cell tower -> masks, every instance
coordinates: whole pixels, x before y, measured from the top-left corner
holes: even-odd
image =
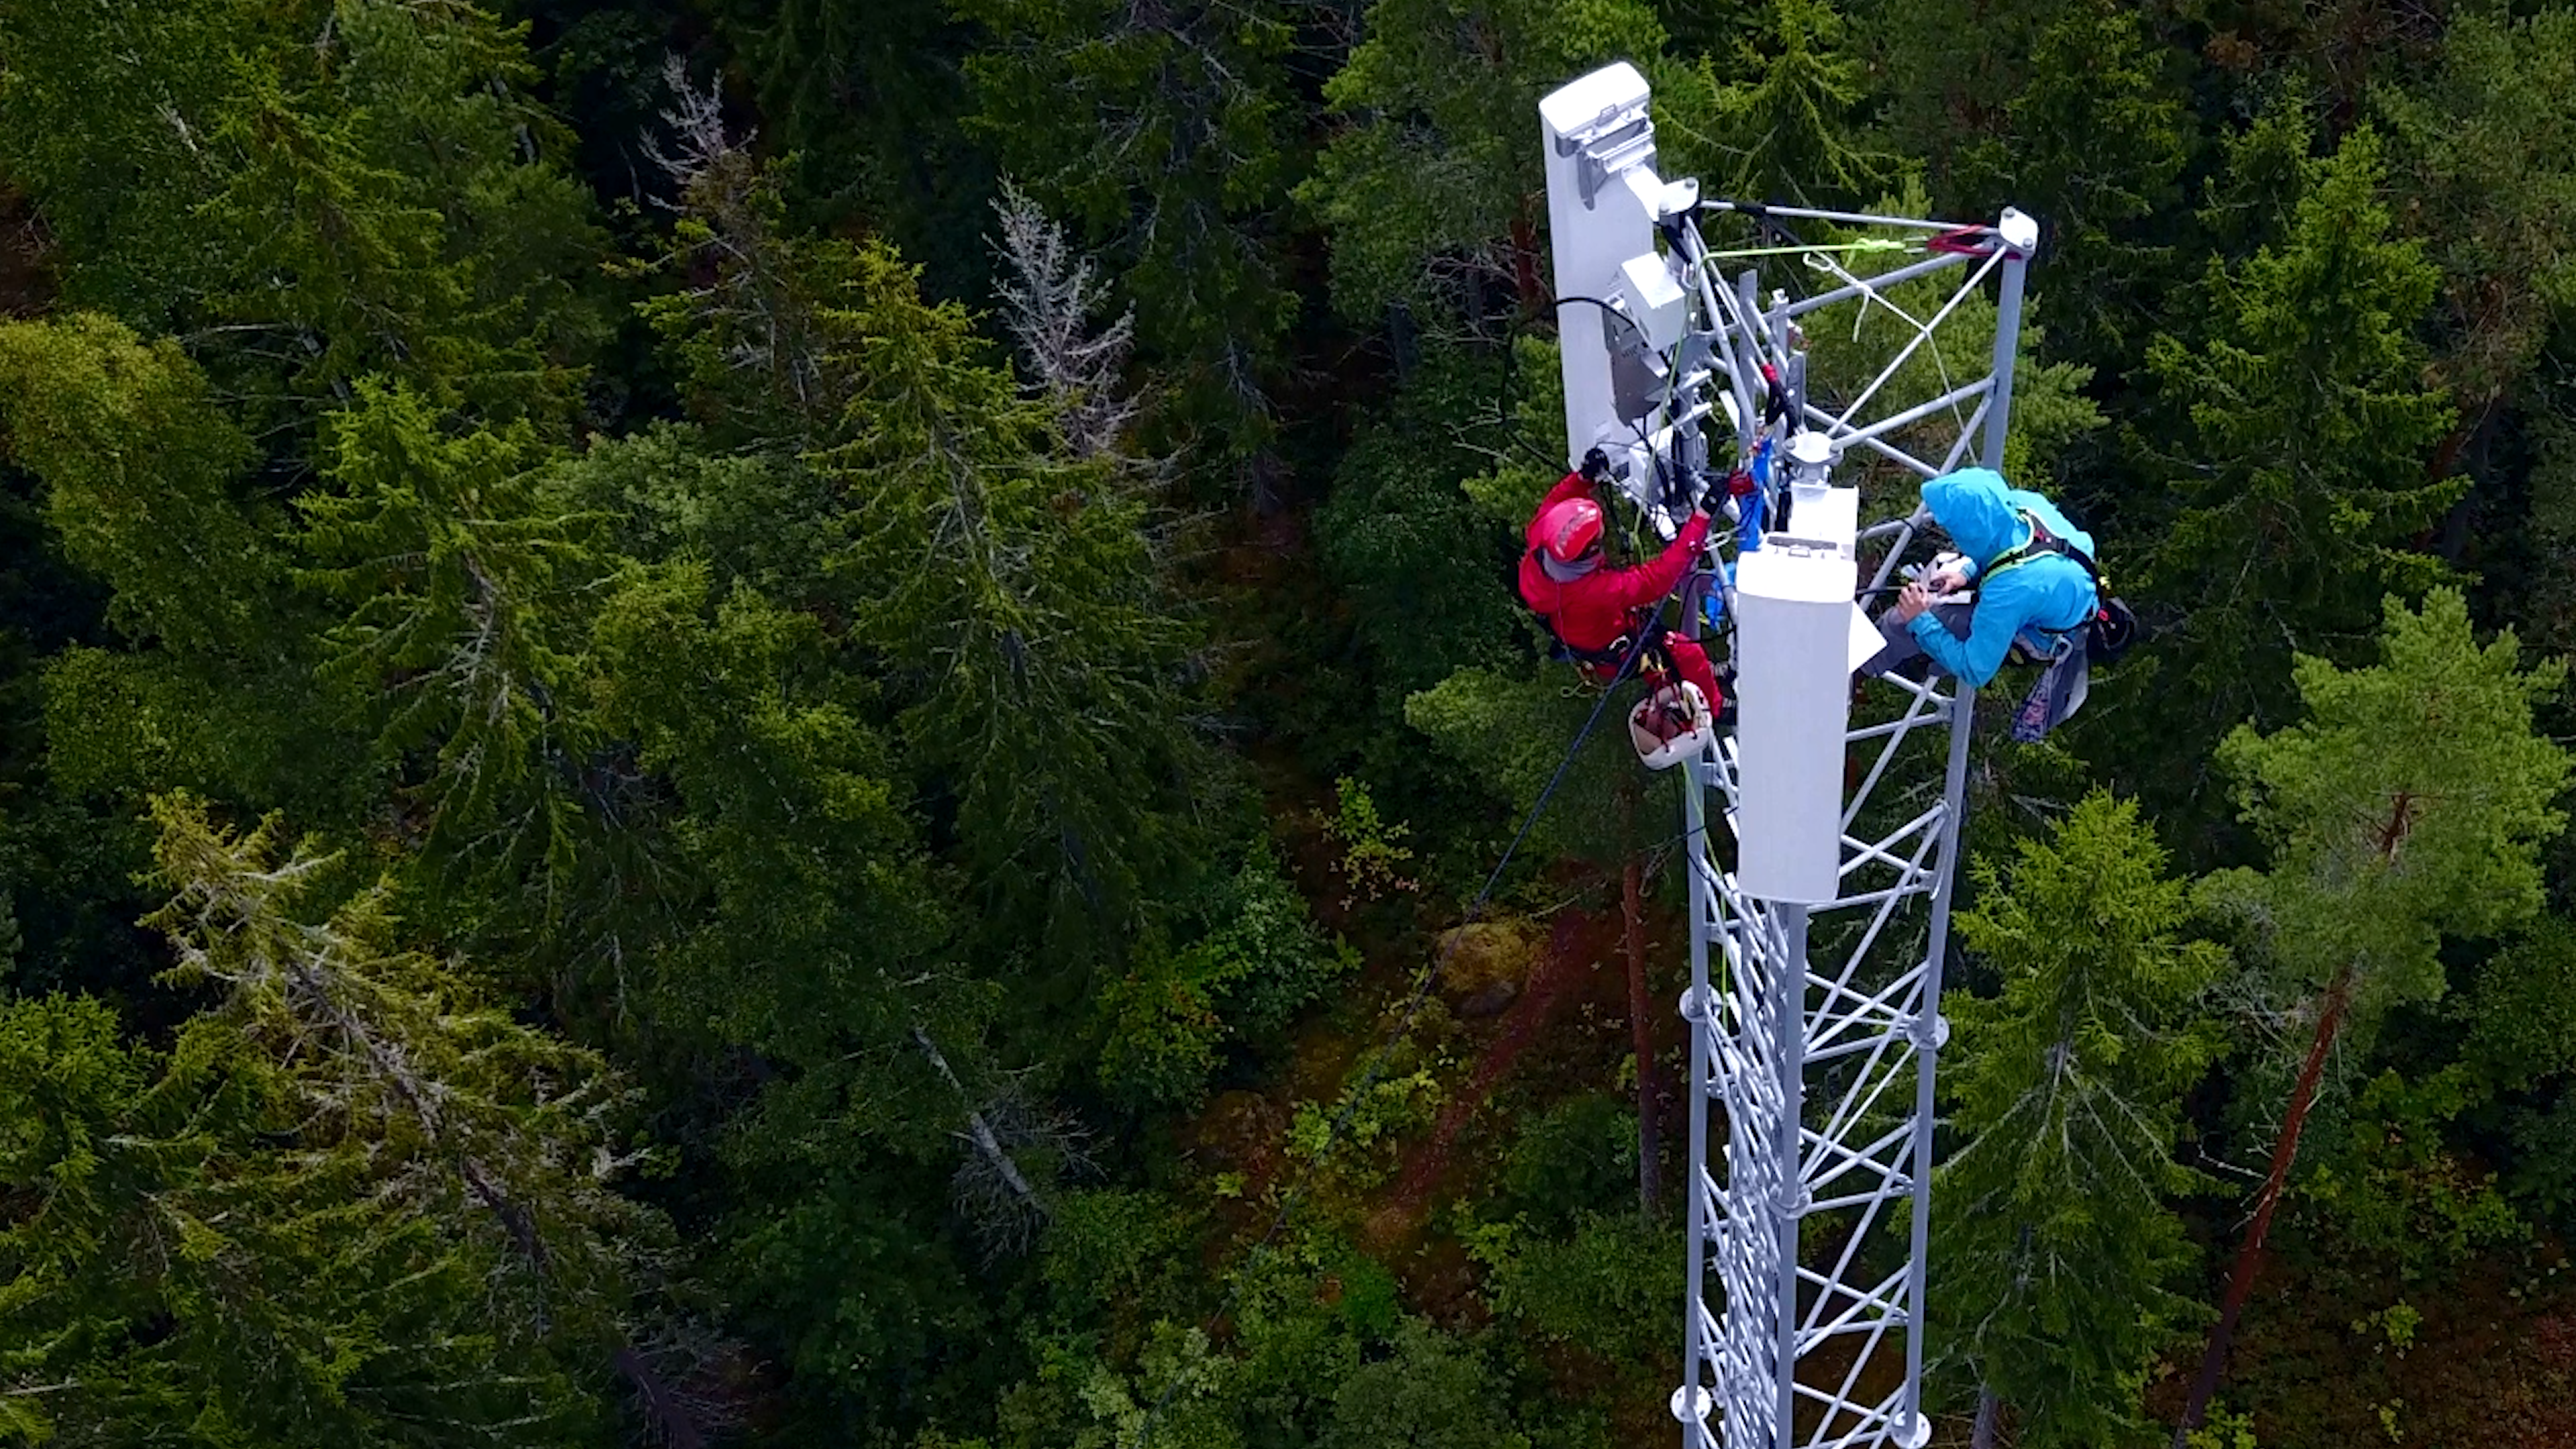
[[[1870,684],[1894,713],[1854,724],[1853,669],[1883,642],[1857,601],[1884,589],[1927,520],[1920,510],[1863,526],[1863,490],[1833,476],[1881,477],[1869,502],[1913,504],[1916,482],[1972,463],[2001,467],[2026,266],[2037,224],[2009,208],[1994,224],[1966,224],[1701,199],[1696,182],[1659,177],[1645,79],[1624,62],[1571,83],[1540,102],[1559,311],[1569,462],[1599,445],[1648,524],[1669,538],[1702,477],[1748,469],[1761,484],[1740,506],[1778,525],[1741,524],[1733,563],[1684,593],[1686,628],[1706,614],[1729,630],[1741,702],[1735,731],[1682,765],[1690,907],[1688,1253],[1681,1385],[1671,1399],[1685,1449],[1803,1449],[1928,1443],[1920,1396],[1935,1060],[1947,1033],[1938,1008],[1968,755],[1971,693],[1947,678]],[[1810,376],[1808,337],[1860,335],[1864,322],[1898,338],[1839,376]],[[1764,245],[1712,253],[1698,222],[1730,213],[1756,222]],[[1982,375],[1954,379],[1938,340],[1945,330],[1975,332]],[[1765,292],[1761,262],[1808,286]],[[1790,233],[1828,229],[1860,239],[1803,245]]]

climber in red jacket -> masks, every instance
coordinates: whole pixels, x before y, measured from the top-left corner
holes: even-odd
[[[1527,550],[1518,568],[1518,588],[1523,601],[1540,615],[1566,653],[1596,679],[1607,680],[1626,658],[1640,630],[1654,626],[1659,603],[1672,592],[1705,544],[1709,521],[1705,497],[1664,551],[1650,562],[1624,569],[1605,567],[1603,511],[1590,492],[1608,470],[1607,456],[1597,447],[1586,454],[1581,470],[1569,474],[1542,500],[1526,531]],[[1666,652],[1678,677],[1699,687],[1712,712],[1721,711],[1725,702],[1704,649],[1695,641],[1659,629],[1657,647]]]

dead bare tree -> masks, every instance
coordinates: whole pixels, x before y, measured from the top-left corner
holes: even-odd
[[[672,135],[667,147],[660,138],[647,136],[642,145],[643,154],[669,179],[683,196],[732,158],[743,154],[755,132],[747,131],[738,139],[731,136],[723,118],[720,90],[712,83],[701,91],[690,81],[684,60],[676,53],[666,55],[662,70],[662,80],[675,102],[659,114]]]
[[[641,148],[677,191],[677,200],[665,204],[695,226],[682,228],[689,250],[683,297],[694,319],[723,341],[723,355],[731,368],[768,376],[770,395],[789,401],[811,436],[838,414],[838,400],[826,396],[824,348],[814,314],[815,299],[799,293],[777,226],[778,201],[748,143],[755,132],[731,133],[725,121],[718,87],[695,87],[678,55],[666,57],[662,77],[674,100],[660,115],[670,138],[647,137]]]
[[[1137,412],[1136,400],[1122,390],[1122,376],[1133,340],[1134,314],[1131,306],[1103,327],[1094,323],[1107,307],[1107,287],[1096,278],[1094,261],[1070,244],[1064,229],[1024,192],[1006,179],[994,204],[1000,231],[989,243],[1007,271],[997,284],[1004,323],[1018,342],[1021,359],[1029,370],[1028,390],[1049,400],[1057,415],[1068,446],[1077,458],[1134,461],[1120,451],[1121,440]]]
[[[1067,1173],[1088,1167],[1081,1130],[1061,1114],[1035,1109],[1011,1081],[989,1097],[972,1096],[931,1037],[916,1025],[912,1039],[944,1081],[969,1103],[963,1128],[953,1134],[967,1149],[952,1179],[953,1204],[973,1228],[990,1259],[1014,1255],[1032,1246],[1052,1215],[1044,1185]],[[1047,1164],[1035,1183],[1022,1161]]]

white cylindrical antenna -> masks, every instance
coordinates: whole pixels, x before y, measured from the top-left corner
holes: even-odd
[[[1802,500],[1820,493],[1828,486],[1830,469],[1834,458],[1834,449],[1830,438],[1822,432],[1806,431],[1794,435],[1789,442],[1790,482],[1794,497]]]

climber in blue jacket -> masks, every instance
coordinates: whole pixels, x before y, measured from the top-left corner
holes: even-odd
[[[1964,561],[1910,583],[1879,621],[1888,645],[1862,667],[1872,677],[1919,657],[1974,688],[1988,684],[2018,644],[2033,660],[2066,661],[2082,652],[2083,632],[2100,607],[2092,539],[2039,493],[2011,487],[1992,469],[1970,468],[1935,477],[1922,486],[1922,498],[1933,519],[1946,531]],[[1974,585],[1974,604],[1939,603],[1940,598]]]

